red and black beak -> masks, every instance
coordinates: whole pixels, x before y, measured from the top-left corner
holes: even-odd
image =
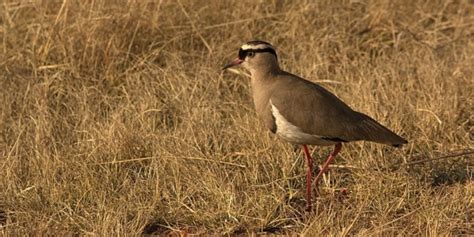
[[[245,61],[239,58],[234,59],[232,62],[231,62],[224,66],[222,70],[228,69],[229,68],[240,64],[244,62]]]

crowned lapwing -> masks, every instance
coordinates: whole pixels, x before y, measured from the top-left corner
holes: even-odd
[[[365,114],[355,111],[333,94],[319,85],[280,69],[276,52],[272,45],[263,41],[250,41],[241,46],[237,58],[222,69],[226,69],[240,64],[251,73],[251,82],[253,98],[257,114],[269,130],[288,142],[301,145],[305,154],[308,167],[306,181],[307,202],[309,211],[311,207],[312,159],[307,145],[329,146],[334,145],[334,149],[326,160],[314,181],[316,187],[319,180],[328,169],[329,165],[341,149],[342,143],[362,140],[391,145],[397,147],[407,143],[407,141]]]

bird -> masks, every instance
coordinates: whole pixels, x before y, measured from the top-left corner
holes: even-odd
[[[240,65],[250,72],[252,95],[257,116],[263,121],[264,126],[283,140],[295,145],[301,145],[306,158],[307,167],[306,180],[306,194],[307,210],[311,211],[312,203],[311,186],[313,182],[316,187],[323,174],[328,170],[330,164],[341,150],[343,143],[358,141],[369,141],[399,147],[409,142],[403,138],[382,125],[367,115],[354,110],[332,93],[320,85],[281,69],[275,48],[269,43],[261,40],[253,40],[243,44],[238,51],[238,57],[224,66],[223,70]],[[316,177],[312,180],[313,161],[307,145],[326,146],[334,146],[333,150],[329,155]]]

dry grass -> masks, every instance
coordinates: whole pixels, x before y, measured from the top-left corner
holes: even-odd
[[[474,7],[471,1],[329,1],[249,1],[182,2],[134,1],[106,4],[101,1],[6,1],[0,3],[0,85],[0,235],[114,234],[125,235],[177,233],[208,233],[233,234],[258,232],[372,236],[407,235],[473,235],[473,154],[426,161],[432,158],[473,149],[474,70]],[[270,135],[256,119],[251,99],[248,77],[220,71],[222,65],[236,55],[240,43],[256,38],[267,40],[277,47],[283,68],[320,83],[355,108],[370,115],[410,140],[409,145],[399,150],[364,142],[346,145],[335,164],[344,166],[332,170],[322,184],[314,213],[304,213],[304,161],[300,151]],[[331,148],[314,148],[314,155],[320,163]],[[344,199],[337,199],[337,189],[347,187],[351,193]]]

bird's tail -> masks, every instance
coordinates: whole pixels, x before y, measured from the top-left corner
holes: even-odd
[[[361,136],[358,140],[365,140],[385,144],[391,145],[395,147],[400,147],[403,145],[408,143],[408,141],[400,136],[396,134],[376,121],[365,114],[359,113],[362,117],[357,126],[360,131],[359,133]]]

